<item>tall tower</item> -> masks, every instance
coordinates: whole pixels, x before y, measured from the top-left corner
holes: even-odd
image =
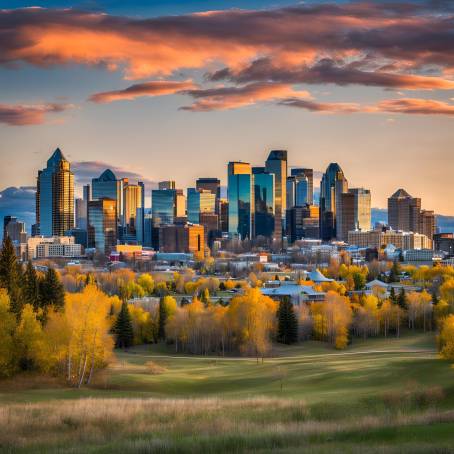
[[[275,218],[274,237],[281,242],[282,238],[283,228],[285,228],[286,198],[287,166],[287,150],[271,150],[265,164],[265,168],[268,173],[273,173],[275,176],[275,194],[274,198],[275,206]]]
[[[229,162],[228,167],[228,202],[229,234],[234,235],[239,235],[240,239],[251,238],[254,232],[254,221],[253,217],[254,209],[254,196],[252,182],[251,164],[242,162]]]
[[[323,175],[320,186],[320,237],[324,240],[330,240],[336,237],[337,229],[336,224],[338,207],[341,211],[340,203],[341,205],[341,194],[347,192],[348,184],[340,167],[337,163],[330,163],[326,171]]]
[[[47,162],[46,168],[38,172],[36,200],[36,219],[39,226],[39,234],[47,236],[63,236],[66,232],[74,227],[74,175],[70,169],[70,164],[65,158],[58,147]]]

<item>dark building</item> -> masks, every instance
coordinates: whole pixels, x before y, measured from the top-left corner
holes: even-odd
[[[303,238],[310,238],[317,239],[319,236],[319,207],[312,205],[306,205],[304,206],[295,206],[286,211],[287,223],[287,235],[290,243],[292,243]]]
[[[274,198],[275,174],[266,172],[264,167],[253,167],[252,170],[253,176],[254,198],[255,207],[254,212],[255,219],[254,224],[255,232],[255,236],[262,236],[272,238],[274,232],[275,224],[274,214],[275,208]]]
[[[454,233],[440,233],[434,235],[434,250],[447,253],[450,257],[454,257]]]
[[[162,252],[176,253],[174,252],[200,254],[204,252],[205,243],[204,232],[204,227],[200,225],[190,225],[164,225],[159,228],[159,250]]]
[[[229,211],[229,205],[228,200],[224,199],[220,199],[219,204],[219,225],[221,232],[228,232],[229,224],[229,217],[228,219]]]
[[[303,175],[307,178],[308,182],[307,203],[311,205],[313,204],[313,169],[305,168],[294,168],[292,169],[291,170],[291,176],[293,176],[297,177]]]
[[[79,244],[86,248],[88,244],[88,235],[87,230],[79,228],[73,228],[75,229],[68,230],[65,234],[66,236],[70,236],[74,237],[74,240],[75,244]]]
[[[336,227],[337,231],[337,239],[341,241],[348,241],[348,232],[354,230],[356,225],[355,218],[355,194],[349,192],[340,194],[340,198],[342,209],[338,214]]]

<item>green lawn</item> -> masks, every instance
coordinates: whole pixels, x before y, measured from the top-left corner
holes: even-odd
[[[81,390],[40,384],[31,387],[17,385],[13,391],[0,383],[0,402],[12,411],[23,412],[22,403],[34,403],[37,412],[47,406],[63,409],[76,399],[95,406],[112,405],[112,398],[130,398],[131,405],[136,405],[134,398],[151,398],[158,408],[171,402],[187,402],[191,409],[185,421],[195,421],[192,425],[172,423],[158,414],[159,431],[150,420],[145,424],[143,414],[138,421],[145,426],[145,434],[132,429],[118,439],[120,432],[106,436],[101,428],[94,437],[79,434],[86,449],[110,451],[115,447],[125,452],[139,450],[150,452],[213,451],[281,450],[291,452],[306,441],[317,452],[330,452],[341,446],[348,452],[381,452],[380,447],[402,446],[403,452],[429,452],[436,448],[443,452],[446,446],[454,446],[454,369],[449,362],[440,360],[436,354],[433,334],[406,334],[401,338],[357,340],[345,351],[337,351],[319,342],[308,342],[295,346],[276,346],[271,356],[262,362],[249,358],[198,357],[187,355],[175,355],[171,346],[140,346],[125,352],[117,352],[117,361],[97,381],[93,387]],[[166,440],[163,446],[159,443],[150,448],[150,436]],[[221,429],[213,429],[213,418],[223,421]],[[154,375],[148,364],[151,360],[160,370]],[[325,425],[313,435],[310,424]],[[214,409],[202,410],[207,402],[216,402]],[[242,424],[248,427],[246,436],[242,434]],[[45,448],[58,446],[46,441]],[[369,420],[375,421],[371,427],[367,426]],[[202,415],[212,415],[206,421]],[[27,431],[25,440],[32,436]],[[4,445],[12,447],[11,440]],[[94,401],[82,398],[98,398]]]

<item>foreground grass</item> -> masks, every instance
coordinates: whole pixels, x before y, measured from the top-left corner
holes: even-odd
[[[276,348],[271,358],[257,364],[255,359],[200,357],[173,354],[170,346],[146,346],[119,353],[117,362],[101,375],[93,387],[80,390],[69,389],[49,379],[39,383],[26,376],[0,384],[0,451],[5,452],[191,452],[409,452],[454,453],[454,370],[448,362],[437,359],[432,334],[418,334],[396,339],[377,339],[363,342],[357,341],[346,351],[339,353],[320,343],[308,342],[297,346]]]

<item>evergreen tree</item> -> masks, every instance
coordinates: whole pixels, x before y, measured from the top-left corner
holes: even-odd
[[[165,335],[165,327],[167,320],[167,311],[164,299],[164,297],[161,297],[159,303],[159,310],[158,331],[158,338],[164,340],[165,340],[166,336]]]
[[[219,290],[221,291],[225,291],[226,289],[225,283],[222,280],[219,286]]]
[[[17,261],[14,246],[9,236],[5,235],[2,245],[2,249],[0,255],[0,287],[4,288],[7,290],[11,303],[11,311],[19,316],[23,306],[23,302],[21,297],[20,278],[20,270]]]
[[[116,339],[116,347],[126,349],[133,345],[134,337],[133,328],[128,306],[126,301],[123,301],[121,308],[116,320],[114,327],[114,331]]]
[[[389,281],[390,283],[394,282],[398,282],[401,271],[398,261],[394,261],[392,267],[390,271],[389,277]]]
[[[31,260],[27,264],[24,275],[24,282],[22,290],[24,304],[30,304],[36,311],[40,304],[40,292],[39,288],[40,284],[35,268],[33,266]]]
[[[60,280],[56,272],[53,268],[49,267],[46,273],[45,278],[41,281],[40,298],[40,306],[45,309],[49,306],[54,306],[55,309],[61,309],[64,307],[64,303],[65,293],[63,285]]]
[[[278,324],[278,341],[285,344],[291,344],[297,342],[298,338],[298,324],[296,316],[294,310],[293,305],[288,299],[284,299],[284,300],[280,302],[279,307],[277,312]]]
[[[397,296],[396,296],[394,287],[391,287],[390,292],[390,299],[391,303],[395,304],[399,303],[398,302]]]
[[[405,291],[402,287],[398,296],[397,302],[399,306],[403,309],[406,309],[407,305],[406,302],[406,298]]]

